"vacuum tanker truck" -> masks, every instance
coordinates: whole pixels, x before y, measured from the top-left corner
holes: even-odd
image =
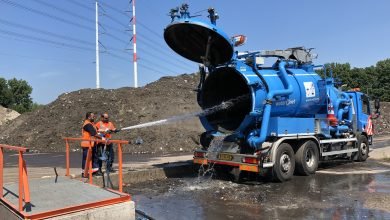
[[[164,38],[169,47],[185,58],[199,63],[200,80],[198,88],[198,102],[202,109],[208,109],[229,102],[231,107],[200,116],[200,120],[206,131],[201,136],[202,148],[195,151],[193,162],[202,165],[212,165],[217,172],[231,173],[238,182],[245,174],[270,175],[275,181],[285,181],[291,179],[294,173],[302,175],[310,175],[316,172],[319,162],[341,158],[364,162],[368,157],[370,146],[372,142],[373,129],[369,97],[364,93],[357,91],[340,91],[330,71],[324,71],[322,78],[315,70],[319,68],[325,69],[325,66],[313,64],[313,59],[317,57],[309,49],[298,47],[281,50],[248,51],[238,52],[235,48],[245,42],[246,37],[242,35],[229,37],[215,24],[219,16],[213,8],[208,8],[209,20],[203,21],[189,14],[188,5],[184,4],[179,8],[172,9],[170,14],[173,21],[165,28]],[[379,100],[375,106],[377,114],[379,107]]]

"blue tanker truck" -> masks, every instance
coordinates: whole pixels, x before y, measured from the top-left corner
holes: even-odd
[[[169,47],[185,58],[199,63],[200,81],[198,88],[198,102],[203,110],[229,103],[231,107],[200,116],[200,120],[206,131],[201,136],[202,149],[194,151],[193,163],[212,166],[219,173],[230,173],[236,181],[240,181],[244,175],[269,175],[276,181],[285,181],[291,179],[294,173],[301,175],[310,175],[316,172],[319,162],[341,158],[364,162],[368,158],[373,132],[371,112],[368,96],[358,91],[342,91],[336,87],[336,83],[330,71],[324,71],[325,77],[318,76],[314,69],[325,67],[314,65],[312,61],[315,57],[310,50],[300,47],[270,51],[250,51],[238,52],[234,48],[244,43],[246,37],[241,35],[229,37],[215,24],[219,16],[213,8],[208,9],[210,21],[202,21],[195,16],[191,16],[188,10],[188,5],[184,4],[179,8],[172,9],[170,13],[172,20],[164,32],[164,38]],[[375,103],[376,113],[379,113],[379,101]]]

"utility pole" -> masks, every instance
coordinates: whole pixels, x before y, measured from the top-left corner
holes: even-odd
[[[99,60],[99,40],[98,17],[98,0],[96,0],[95,4],[96,8],[96,22],[95,26],[96,30],[96,88],[99,89],[100,87],[100,77]]]
[[[137,88],[138,86],[138,78],[137,65],[137,61],[136,44],[136,24],[135,7],[135,1],[137,0],[132,0],[132,10],[133,18],[132,16],[133,30],[133,53],[134,71],[134,87]]]

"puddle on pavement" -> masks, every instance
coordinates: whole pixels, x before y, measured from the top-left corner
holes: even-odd
[[[322,218],[329,219],[350,219],[390,219],[390,172],[384,173],[359,175],[355,174],[340,175],[324,174],[317,174],[309,177],[295,176],[291,181],[284,183],[258,182],[247,182],[243,184],[238,184],[223,180],[210,179],[206,176],[201,178],[193,177],[162,180],[134,185],[126,190],[132,195],[138,209],[157,219],[249,219],[262,218],[283,219],[287,218],[314,219]],[[337,168],[342,170],[343,166]]]

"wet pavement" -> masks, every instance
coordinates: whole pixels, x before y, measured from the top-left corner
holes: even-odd
[[[157,219],[390,219],[390,166],[376,161],[369,161],[362,163],[342,162],[322,164],[319,172],[312,176],[296,176],[290,181],[283,183],[277,183],[261,181],[252,181],[238,184],[225,180],[212,179],[208,177],[199,178],[195,176],[186,178],[176,178],[133,185],[125,190],[131,193],[136,204],[136,208]]]

